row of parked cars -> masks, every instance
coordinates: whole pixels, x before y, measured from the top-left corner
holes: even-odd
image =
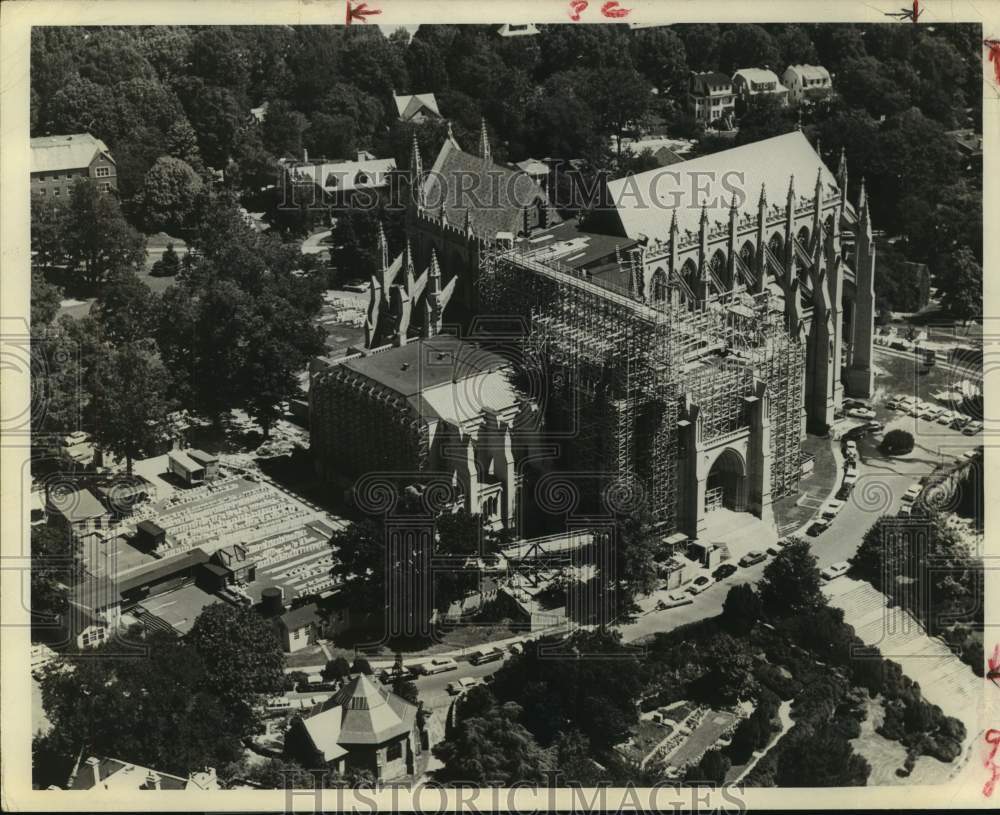
[[[777,555],[780,547],[788,545],[788,539],[782,539],[777,542],[776,547],[769,547],[766,551],[752,550],[738,560],[738,566],[731,563],[723,563],[714,570],[711,575],[702,575],[696,578],[686,588],[669,593],[665,600],[660,601],[659,608],[671,608],[693,603],[693,597],[698,595],[705,591],[713,585],[729,577],[737,571],[739,567],[747,568],[762,562],[770,555]]]
[[[983,429],[983,422],[973,419],[957,411],[952,410],[920,400],[913,396],[897,395],[885,403],[887,408],[958,430],[967,435],[975,435]]]

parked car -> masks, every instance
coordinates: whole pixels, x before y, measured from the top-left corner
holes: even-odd
[[[813,522],[807,530],[807,534],[813,537],[819,536],[823,532],[830,526],[830,521],[826,519],[820,519]]]
[[[868,406],[866,402],[856,399],[847,398],[843,400],[843,408],[846,410],[858,408],[867,408]]]
[[[978,433],[982,430],[983,426],[982,422],[978,421],[973,421],[965,425],[961,432],[965,435],[974,435]]]
[[[701,593],[709,588],[714,582],[712,578],[707,576],[702,575],[694,579],[691,585],[687,587],[687,591],[691,594],[696,595]]]
[[[835,496],[837,500],[846,502],[852,492],[854,481],[849,482],[845,482],[842,483]]]
[[[498,647],[489,651],[476,651],[471,655],[469,660],[472,665],[478,665],[502,660],[504,656],[504,651]]]
[[[916,500],[923,488],[920,483],[915,483],[910,485],[902,497],[903,502],[912,502]]]
[[[910,516],[912,512],[912,504],[908,503],[904,503],[900,508],[897,515],[901,516],[906,517]]]
[[[737,567],[729,563],[721,564],[712,574],[712,576],[716,581],[720,581],[732,575],[737,571]]]
[[[827,503],[821,510],[821,518],[833,520],[846,503],[844,501],[835,499]]]
[[[757,550],[752,550],[738,560],[741,567],[749,567],[761,562],[766,559],[766,555],[764,552]]]
[[[665,599],[660,601],[658,605],[664,609],[677,607],[693,603],[692,597],[687,593],[683,591],[676,591],[668,594]]]
[[[876,417],[876,413],[868,407],[855,407],[846,411],[847,415],[854,418],[867,419],[873,419]]]
[[[881,432],[884,428],[884,424],[876,420],[872,420],[867,422],[861,426],[866,432]]]
[[[946,426],[951,424],[955,417],[955,413],[952,411],[946,411],[939,415],[937,419],[938,424],[946,425]]]
[[[932,406],[930,406],[925,408],[920,412],[919,417],[927,421],[931,421],[935,420],[939,412],[940,411]]]
[[[970,418],[961,414],[956,412],[955,417],[951,422],[950,425],[953,429],[960,430],[971,421]]]
[[[858,474],[856,468],[852,468],[845,471],[842,483],[844,485],[853,488],[858,479]]]
[[[448,684],[446,690],[451,695],[459,695],[480,683],[479,678],[463,677]]]
[[[356,280],[352,280],[343,286],[343,290],[358,293],[366,293],[370,287],[370,283],[368,281]]]
[[[795,540],[791,537],[782,537],[777,540],[776,544],[779,548],[783,548],[788,546]]]
[[[454,659],[447,657],[438,657],[414,666],[412,670],[417,674],[425,676],[449,671],[453,670],[457,670],[458,666]]]
[[[841,561],[821,570],[821,577],[828,581],[831,581],[847,573],[850,568],[850,564],[845,561]]]
[[[900,410],[902,406],[900,402],[894,399],[890,399],[885,404],[886,408],[892,410]]]
[[[845,456],[852,459],[856,459],[858,456],[858,450],[856,442],[852,440],[848,440],[844,446],[844,452]]]
[[[967,460],[972,460],[976,458],[980,455],[979,449],[976,448],[965,451],[959,458]]]
[[[515,642],[509,646],[509,650],[511,654],[520,654],[524,652],[524,644],[519,642]]]
[[[767,554],[773,557],[777,556],[780,552],[780,550],[777,546],[771,546],[766,549]]]

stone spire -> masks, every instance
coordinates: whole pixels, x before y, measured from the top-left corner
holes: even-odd
[[[491,147],[488,134],[485,117],[481,118],[481,129],[479,143],[479,157],[486,162],[491,162]]]
[[[758,203],[758,211],[759,215],[763,215],[767,210],[766,184],[762,183]]]
[[[840,186],[842,190],[846,191],[848,176],[846,153],[844,148],[842,147],[840,154],[837,176],[838,185]]]
[[[423,180],[423,174],[422,161],[419,147],[415,132],[412,140],[410,170],[411,180],[412,187],[415,191],[416,202],[418,207],[422,207],[424,203]]]
[[[859,229],[867,238],[870,243],[872,236],[872,227],[869,208],[867,199],[864,179],[862,177],[859,199],[858,209]]]
[[[388,246],[381,220],[379,219],[377,233],[377,250],[378,270],[379,274],[384,274],[388,266]]]
[[[436,252],[432,247],[431,253],[425,302],[426,311],[425,316],[425,336],[434,336],[440,333],[442,326],[442,319],[443,309],[441,301],[441,277]]]
[[[672,212],[672,216],[670,228],[670,272],[679,271],[678,266],[678,247],[679,229],[677,221],[677,213],[675,208]]]
[[[450,120],[447,120],[447,138],[452,141],[455,141],[455,139],[452,128],[452,124]]]
[[[472,235],[473,231],[471,221],[471,208],[467,208],[465,212],[464,225],[464,230],[467,235]]]

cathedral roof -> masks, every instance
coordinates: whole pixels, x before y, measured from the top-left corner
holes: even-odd
[[[796,131],[608,182],[608,191],[617,211],[626,235],[633,239],[668,240],[672,217],[676,214],[679,232],[698,233],[703,203],[710,223],[714,221],[728,223],[731,202],[735,191],[738,212],[756,217],[761,186],[766,185],[767,203],[784,207],[790,178],[794,178],[796,195],[813,198],[818,170],[828,193],[839,191],[834,175],[829,171],[803,133]]]
[[[468,213],[471,229],[478,234],[492,238],[499,232],[517,232],[523,227],[523,209],[527,206],[535,206],[540,201],[548,205],[544,191],[531,177],[521,170],[492,162],[464,152],[454,139],[447,137],[429,174],[424,181],[424,207],[435,215],[440,214],[443,205],[448,223],[463,228]],[[549,224],[559,220],[554,211],[549,207]]]

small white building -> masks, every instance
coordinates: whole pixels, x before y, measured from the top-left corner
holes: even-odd
[[[790,101],[796,105],[804,101],[814,101],[829,95],[832,91],[832,81],[829,71],[822,66],[804,65],[790,65],[783,74],[782,80],[788,91]]]
[[[733,91],[737,98],[745,105],[758,96],[772,96],[777,99],[783,104],[787,104],[788,90],[781,82],[776,74],[772,70],[756,68],[744,68],[736,71],[733,76],[732,83]]]

